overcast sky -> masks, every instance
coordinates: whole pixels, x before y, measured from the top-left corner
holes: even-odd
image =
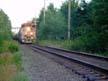
[[[44,4],[44,0],[0,0],[0,8],[4,10],[4,11],[9,17],[12,23],[12,27],[20,27],[21,24],[30,20],[34,17],[36,17],[34,16],[38,17],[41,9],[43,8]],[[46,6],[50,5],[49,4],[49,3],[53,3],[56,8],[60,8],[61,4],[65,1],[67,0],[46,0]]]
[[[39,14],[41,9],[43,8],[44,4],[44,0],[0,0],[0,8],[4,10],[5,12],[9,17],[12,23],[13,28],[14,27],[17,27],[21,25],[21,24],[30,20],[34,17],[36,16],[37,18]],[[54,3],[55,7],[58,7],[59,8],[63,1],[66,1],[64,0],[46,0],[46,6],[50,4],[48,3],[52,3],[50,2]]]

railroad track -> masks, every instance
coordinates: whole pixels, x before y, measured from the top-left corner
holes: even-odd
[[[86,53],[71,51],[58,48],[49,47],[47,46],[43,46],[31,45],[30,47],[34,50],[39,52],[43,52],[54,56],[52,58],[56,59],[54,60],[56,61],[63,65],[67,68],[71,69],[72,71],[86,79],[86,81],[108,81],[108,59],[107,57],[103,57],[94,55],[91,55]]]

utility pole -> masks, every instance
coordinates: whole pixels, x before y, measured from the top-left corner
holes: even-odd
[[[46,1],[44,0],[44,12],[43,17],[44,23],[45,25],[45,11]]]
[[[71,0],[68,0],[68,39],[70,39],[70,33],[71,21]]]
[[[36,21],[36,17],[34,20],[35,30],[36,34],[35,32],[36,36],[35,36],[37,40],[37,28],[36,24],[37,26]]]

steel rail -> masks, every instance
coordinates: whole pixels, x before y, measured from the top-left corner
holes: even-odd
[[[58,48],[48,47],[49,46],[45,47],[47,46],[41,46],[31,45],[32,48],[38,49],[44,51],[48,53],[53,54],[60,57],[73,61],[74,61],[88,67],[98,70],[106,74],[107,75],[108,75],[108,68],[100,67],[102,66],[97,66],[87,61],[84,61],[78,58],[73,58],[69,56],[66,54],[59,54],[64,52],[67,53],[65,52],[70,53],[79,54],[80,56],[80,54],[84,56],[84,55],[89,57],[89,56],[95,58],[99,58],[97,59],[108,61],[108,59],[106,57],[102,57],[98,56],[100,57],[88,54],[87,55],[84,53],[83,55],[82,51],[81,53],[77,52],[73,51],[75,52],[68,50],[66,50]],[[106,66],[108,66],[107,64]],[[62,52],[61,53],[61,51],[62,51]],[[107,78],[108,78],[108,77],[107,77]]]
[[[68,50],[60,48],[50,47],[49,46],[45,46],[45,47],[50,48],[57,50],[65,51],[66,52],[78,54],[86,56],[93,57],[106,60],[108,61],[108,57],[97,55],[88,53],[76,51]]]

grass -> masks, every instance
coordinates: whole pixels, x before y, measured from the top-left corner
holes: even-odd
[[[17,73],[17,68],[15,64],[14,65],[13,56],[11,53],[4,53],[0,55],[0,81],[7,81],[13,76]],[[10,75],[10,73],[11,73],[11,74]]]
[[[19,50],[17,53],[16,51],[13,55],[13,59],[14,63],[17,67],[19,71],[22,71],[23,70],[22,61],[21,56],[22,58],[21,53]]]
[[[41,45],[42,45],[54,47],[60,47],[60,43],[62,43],[60,41],[52,40],[42,40],[38,42],[40,46]]]
[[[62,48],[67,49],[71,49],[71,47],[73,43],[73,41],[69,40],[42,40],[41,42],[40,40],[38,44],[41,45],[49,46],[54,47]]]
[[[4,53],[0,55],[0,65],[11,64],[13,63],[13,57],[11,53]]]
[[[14,77],[9,80],[11,81],[29,81],[28,77],[27,77],[26,73],[22,72],[18,72],[20,73],[17,73]]]
[[[16,66],[13,64],[6,64],[4,65],[0,65],[0,81],[8,81],[8,80],[12,78],[10,77],[13,77],[17,72]]]
[[[0,48],[1,48],[0,51],[1,49],[0,54],[0,81],[28,81],[27,75],[23,72],[23,68],[22,61],[21,56],[22,58],[21,53],[19,49],[18,43],[14,41],[3,41],[3,42]]]
[[[100,56],[103,56],[108,57],[108,52],[104,53],[94,53],[86,50],[86,47],[84,41],[80,41],[79,39],[77,40],[72,41],[74,40],[44,40],[38,41],[39,46],[40,45],[43,45],[48,46],[61,48],[71,50],[77,51],[86,52]]]

